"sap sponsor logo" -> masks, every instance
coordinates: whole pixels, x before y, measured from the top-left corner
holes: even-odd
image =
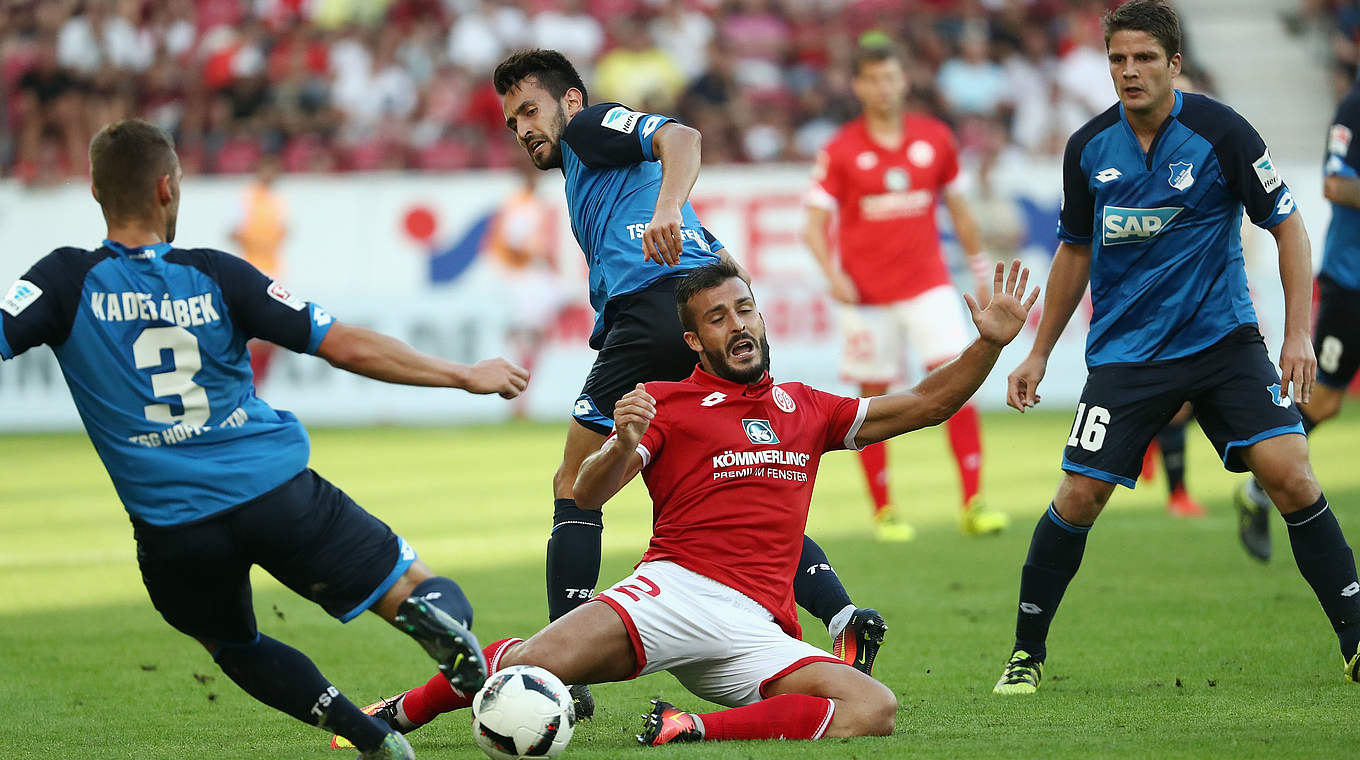
[[[125,292],[118,293],[92,292],[90,296],[90,309],[95,318],[105,322],[148,321],[158,320],[182,327],[197,326],[221,320],[215,308],[213,294],[207,293],[183,299],[171,299],[167,293],[158,301],[149,293]]]
[[[1177,162],[1169,165],[1170,174],[1168,181],[1171,186],[1179,191],[1184,191],[1193,185],[1195,179],[1193,175],[1193,164],[1185,162]]]
[[[274,300],[296,311],[301,311],[306,305],[303,300],[294,295],[281,284],[272,280],[267,290],[268,295]]]
[[[35,284],[23,279],[18,279],[10,288],[4,300],[0,304],[0,308],[11,316],[16,317],[42,296],[43,290]]]
[[[1282,180],[1274,166],[1267,148],[1260,158],[1253,162],[1253,168],[1265,192],[1272,192],[1282,184]]]
[[[1122,173],[1116,168],[1111,167],[1102,170],[1095,175],[1095,179],[1104,184],[1108,183],[1121,177]]]
[[[601,122],[601,126],[626,134],[632,133],[643,115],[639,113],[617,105],[606,112]]]
[[[653,115],[645,119],[640,132],[640,137],[645,138],[650,137],[655,130],[666,120],[663,116]]]
[[[793,413],[796,409],[796,404],[790,395],[779,386],[775,386],[772,391],[772,397],[777,408],[781,411],[787,413]]]
[[[1350,146],[1353,136],[1352,130],[1348,127],[1342,124],[1334,124],[1329,128],[1328,141],[1328,152],[1344,158],[1349,151]]]
[[[1143,209],[1106,206],[1103,210],[1103,244],[1113,245],[1144,242],[1160,234],[1183,211],[1183,207],[1162,207],[1150,209]]]
[[[1285,190],[1281,195],[1276,205],[1277,214],[1288,216],[1295,208],[1295,202],[1291,191]]]
[[[715,391],[704,398],[700,403],[701,406],[706,407],[712,407],[724,401],[728,396],[724,393]]]
[[[742,425],[745,433],[752,444],[765,445],[778,444],[779,440],[768,420],[760,419],[742,419]]]
[[[312,319],[316,326],[320,327],[324,327],[332,323],[333,319],[323,308],[317,306],[313,306],[312,311]]]

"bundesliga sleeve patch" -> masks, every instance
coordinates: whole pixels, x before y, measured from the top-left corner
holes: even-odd
[[[267,290],[269,297],[286,306],[296,311],[300,311],[307,305],[303,300],[294,295],[283,286],[275,281],[272,280]]]
[[[0,304],[0,308],[11,316],[16,317],[43,295],[43,289],[28,280],[19,279],[11,286],[4,300]]]
[[[1348,127],[1340,123],[1332,125],[1329,131],[1328,142],[1328,152],[1342,157],[1346,156],[1349,150],[1353,135],[1352,130]]]
[[[632,133],[643,114],[619,106],[610,109],[605,114],[601,122],[601,126],[626,134]]]
[[[1265,192],[1269,193],[1281,186],[1282,180],[1275,168],[1267,149],[1252,165],[1255,172]]]

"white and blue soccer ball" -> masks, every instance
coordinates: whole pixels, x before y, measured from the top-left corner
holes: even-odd
[[[544,668],[526,665],[515,665],[500,670],[489,677],[480,691],[475,695],[472,705],[472,725],[476,743],[488,756],[496,760],[508,760],[522,758],[547,758],[559,755],[565,748],[573,735],[576,720],[572,697],[563,682]]]

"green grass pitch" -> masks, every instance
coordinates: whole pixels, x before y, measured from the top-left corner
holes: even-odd
[[[1207,441],[1192,427],[1188,482],[1211,516],[1196,522],[1166,516],[1161,480],[1118,492],[1089,542],[1084,565],[1055,622],[1044,686],[1035,697],[997,697],[989,693],[1010,647],[1019,574],[1033,524],[1052,496],[1070,417],[1058,413],[985,415],[985,488],[991,503],[1015,517],[1011,531],[998,538],[966,539],[955,528],[957,485],[943,435],[939,430],[922,431],[891,444],[894,493],[921,534],[909,545],[882,545],[870,540],[868,505],[855,456],[838,452],[824,459],[809,526],[860,604],[880,608],[892,627],[875,672],[900,698],[896,732],[891,738],[639,748],[632,741],[649,698],[659,695],[692,709],[705,707],[665,674],[597,687],[598,717],[579,726],[566,756],[585,758],[663,756],[706,758],[1086,757],[1354,757],[1360,687],[1344,684],[1334,637],[1316,601],[1294,566],[1282,523],[1274,521],[1275,559],[1265,566],[1251,561],[1237,545],[1229,492],[1239,478],[1222,471]],[[329,750],[324,735],[254,702],[225,678],[198,645],[163,624],[140,587],[129,523],[91,448],[81,435],[0,437],[0,696],[0,746],[7,757],[116,758],[350,758],[352,753]],[[410,540],[434,568],[459,580],[477,607],[476,630],[483,640],[533,633],[545,620],[543,548],[550,521],[549,483],[565,425],[514,425],[458,429],[375,429],[315,431],[313,465]],[[421,650],[371,614],[343,627],[257,570],[255,607],[262,630],[309,653],[332,681],[360,705],[422,682],[434,671]],[[1316,432],[1313,464],[1352,542],[1360,541],[1360,412],[1353,411]],[[634,484],[607,507],[602,585],[624,577],[644,546],[650,514],[644,491]],[[450,715],[411,736],[421,758],[478,757],[465,713]],[[823,627],[805,617],[808,640],[829,647]]]

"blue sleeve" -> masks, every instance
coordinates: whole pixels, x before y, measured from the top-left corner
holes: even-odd
[[[69,335],[78,309],[85,276],[104,257],[79,249],[57,249],[40,260],[9,288],[0,306],[0,358],[8,360],[38,345],[61,345]]]
[[[1215,154],[1221,166],[1223,176],[1232,195],[1242,203],[1253,224],[1268,229],[1280,224],[1295,211],[1294,198],[1274,165],[1266,145],[1255,129],[1241,116],[1230,109],[1226,109],[1227,121],[1222,136],[1214,143]]]
[[[1062,241],[1077,244],[1088,244],[1092,241],[1094,218],[1095,199],[1090,187],[1090,181],[1081,164],[1081,156],[1090,139],[1084,129],[1073,134],[1066,144],[1063,162],[1063,189],[1057,236]]]
[[[708,245],[711,252],[716,253],[725,249],[724,244],[718,239],[705,227],[701,227],[702,233]]]
[[[597,169],[626,166],[656,159],[652,144],[652,137],[660,126],[674,120],[666,116],[636,112],[616,103],[601,103],[582,110],[566,126],[562,139],[586,166]]]
[[[292,294],[280,283],[273,281],[244,259],[217,250],[199,249],[190,251],[176,251],[166,256],[167,260],[185,263],[205,271],[219,286],[231,320],[247,337],[264,339],[296,352],[314,354],[334,321],[325,310]]]
[[[1327,145],[1327,153],[1324,166],[1324,172],[1326,176],[1360,177],[1360,147],[1353,139],[1354,131],[1360,128],[1360,91],[1354,91],[1340,103],[1328,132]]]

